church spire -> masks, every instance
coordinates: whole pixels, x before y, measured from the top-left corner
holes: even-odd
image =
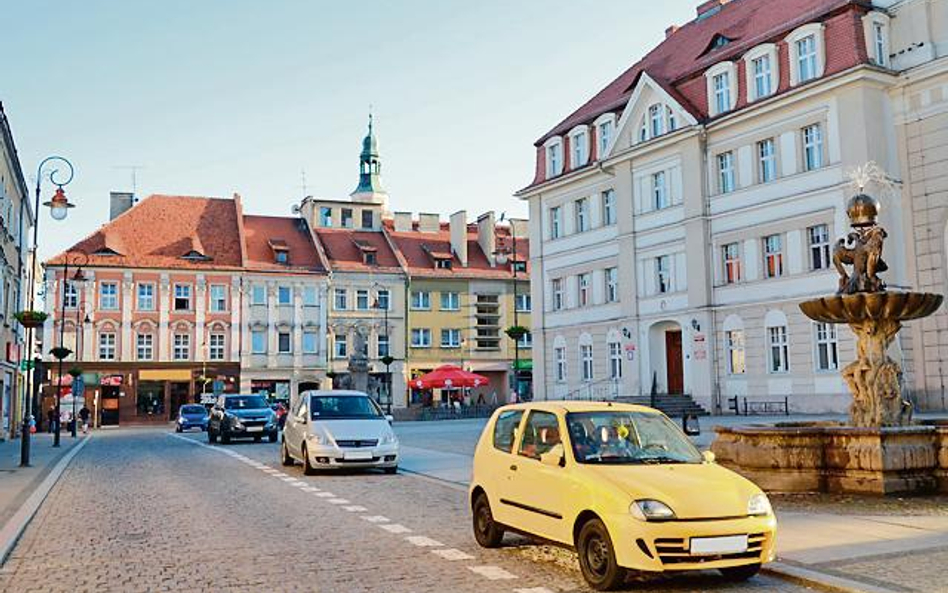
[[[358,186],[351,196],[355,201],[375,203],[384,203],[388,196],[382,187],[380,178],[381,166],[377,143],[373,127],[373,114],[369,112],[368,132],[363,140],[360,158],[360,177]]]

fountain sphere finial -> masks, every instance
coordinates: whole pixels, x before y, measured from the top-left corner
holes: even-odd
[[[865,227],[875,225],[880,209],[880,204],[876,199],[866,194],[861,193],[852,197],[847,204],[847,213],[852,227]]]

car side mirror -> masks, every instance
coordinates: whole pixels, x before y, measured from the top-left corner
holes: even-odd
[[[688,436],[699,436],[701,433],[700,423],[698,418],[699,417],[693,414],[687,414],[682,417],[682,431]]]
[[[394,416],[390,414],[388,414],[384,416],[386,420],[389,424],[392,424],[394,420]]]
[[[716,458],[715,454],[712,451],[708,450],[702,453],[703,460],[707,463],[714,463]]]
[[[544,465],[556,467],[563,467],[565,464],[564,449],[562,443],[558,443],[552,447],[549,451],[540,455],[540,460]]]

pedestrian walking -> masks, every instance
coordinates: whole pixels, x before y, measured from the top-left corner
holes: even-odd
[[[91,415],[91,411],[84,404],[79,412],[79,416],[81,420],[82,426],[82,433],[87,435],[89,426],[89,420]]]
[[[47,412],[46,417],[47,415],[47,433],[54,433],[55,418],[56,418],[55,406],[51,406]]]

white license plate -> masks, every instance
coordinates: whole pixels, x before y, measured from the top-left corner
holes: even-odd
[[[250,426],[252,427],[247,427],[246,431],[249,432],[262,432],[264,428],[265,427],[259,426]]]
[[[691,538],[690,543],[690,553],[693,555],[710,555],[739,553],[746,552],[748,547],[748,539],[747,535],[739,535],[737,536],[711,537],[703,538]]]
[[[373,456],[371,451],[345,451],[344,454],[344,458],[348,460],[371,460]]]

